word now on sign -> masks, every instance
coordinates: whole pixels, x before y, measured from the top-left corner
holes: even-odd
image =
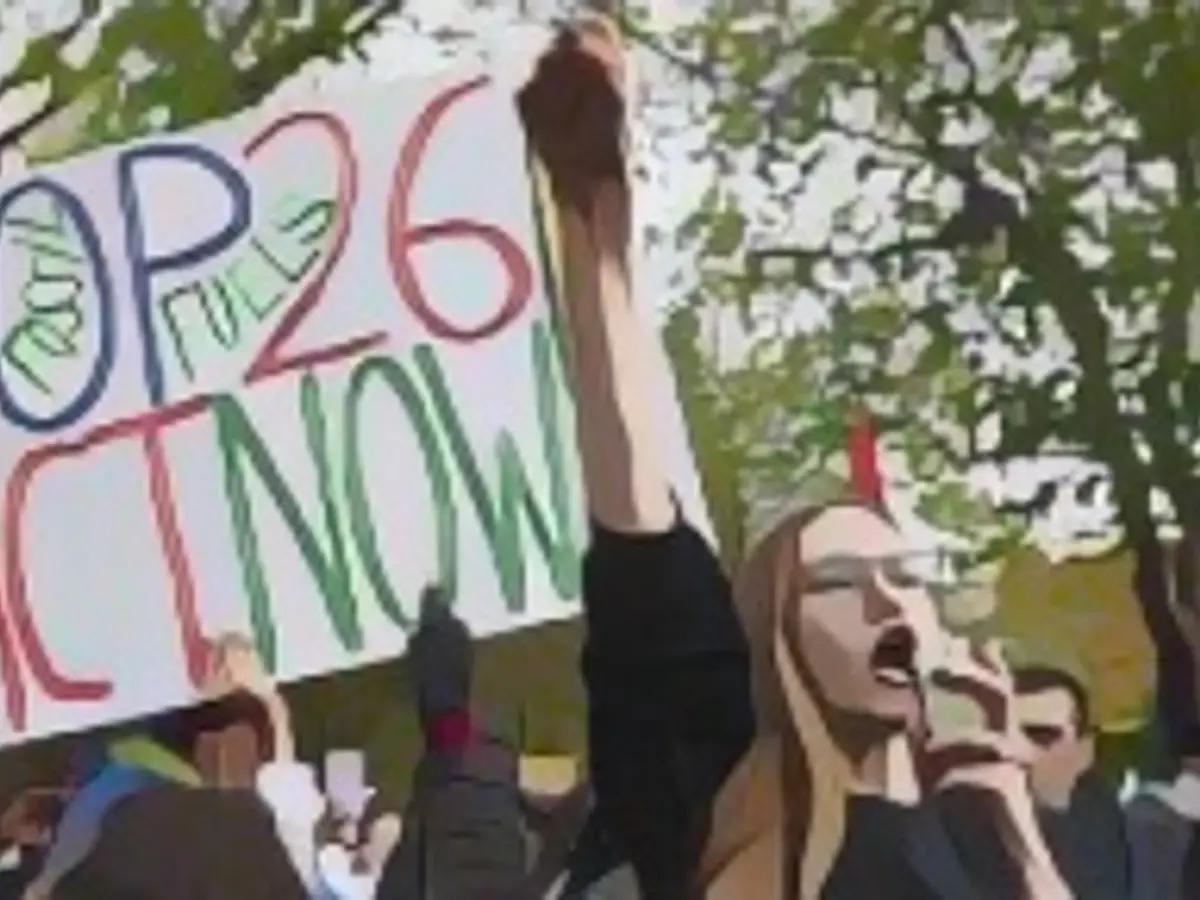
[[[521,134],[509,98],[482,77],[406,85],[269,119],[251,115],[202,131],[100,152],[0,189],[0,476],[4,477],[0,549],[0,686],[8,725],[0,743],[108,722],[188,700],[202,671],[205,636],[232,629],[249,632],[278,676],[289,680],[395,655],[413,623],[415,597],[425,582],[440,580],[478,633],[497,632],[574,612],[584,534],[569,401]]]

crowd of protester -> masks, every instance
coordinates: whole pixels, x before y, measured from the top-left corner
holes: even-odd
[[[1123,796],[1098,770],[1088,692],[1070,672],[1050,666],[1010,670],[998,648],[948,633],[881,496],[869,493],[787,515],[758,542],[735,577],[727,576],[705,538],[687,522],[671,491],[654,426],[650,339],[632,301],[628,252],[631,195],[624,174],[621,53],[611,28],[594,21],[562,36],[519,97],[519,111],[558,200],[566,335],[577,400],[580,455],[593,532],[584,564],[585,682],[589,730],[587,778],[563,796],[532,796],[519,784],[519,750],[492,731],[473,703],[472,636],[435,587],[427,591],[406,663],[424,744],[404,810],[336,799],[296,751],[288,707],[246,638],[232,634],[214,641],[202,702],[135,723],[81,755],[68,784],[27,789],[0,817],[0,898],[31,900],[977,900],[1197,900],[1200,887],[1200,707],[1176,736],[1171,779],[1139,784]]]

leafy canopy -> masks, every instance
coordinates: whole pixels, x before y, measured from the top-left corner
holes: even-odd
[[[970,557],[998,555],[1026,533],[1028,522],[1065,503],[1103,527],[1143,536],[1164,516],[1192,531],[1200,514],[1195,455],[1200,415],[1200,370],[1190,361],[1187,336],[1200,273],[1200,205],[1197,194],[1200,123],[1200,8],[1190,4],[1088,0],[1067,4],[848,0],[815,17],[717,16],[665,37],[635,30],[633,36],[707,85],[698,114],[707,127],[713,186],[679,236],[680,248],[698,254],[700,272],[667,328],[693,420],[701,423],[698,447],[709,484],[786,479],[821,470],[844,449],[846,413],[863,406],[877,418],[887,452],[902,454],[924,519],[962,537]],[[736,312],[746,348],[737,362],[716,360],[700,336],[714,309]]]
[[[179,129],[236,112],[262,101],[276,86],[314,59],[337,61],[377,31],[382,19],[403,9],[403,0],[133,0],[119,4],[95,0],[78,0],[70,17],[60,21],[29,21],[31,4],[0,10],[0,31],[29,34],[12,66],[0,74],[0,104],[21,92],[31,95],[34,102],[15,122],[0,131],[0,150],[16,145],[59,116],[75,116],[59,141],[42,147],[42,156],[74,152],[154,131]]]

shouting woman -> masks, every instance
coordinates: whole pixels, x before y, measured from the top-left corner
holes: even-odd
[[[629,249],[631,195],[625,174],[623,59],[615,32],[606,22],[592,22],[559,37],[520,96],[519,109],[532,145],[547,171],[559,210],[564,303],[577,403],[580,449],[593,534],[583,573],[587,639],[582,663],[589,699],[591,776],[598,814],[635,869],[644,900],[935,900],[1059,900],[1070,896],[1042,841],[1027,788],[1007,669],[995,651],[952,640],[941,630],[932,598],[909,568],[910,550],[886,514],[874,504],[849,502],[791,516],[767,535],[732,586],[703,537],[683,520],[674,500],[655,425],[656,369],[631,293]]]

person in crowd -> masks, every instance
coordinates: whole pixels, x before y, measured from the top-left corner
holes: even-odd
[[[354,857],[354,869],[368,877],[372,886],[372,891],[367,894],[368,898],[374,896],[374,888],[391,853],[399,843],[403,835],[403,820],[402,815],[378,805],[368,806],[368,808],[359,829],[359,840]]]
[[[310,769],[296,762],[287,706],[262,669],[249,640],[233,634],[214,643],[203,703],[155,716],[112,743],[97,771],[75,794],[65,812],[42,873],[27,893],[27,900],[112,900],[134,898],[183,900],[227,896],[280,900],[322,897],[322,888],[316,875],[314,826],[324,807]]]
[[[940,630],[932,597],[908,566],[911,550],[878,502],[852,500],[788,516],[758,544],[732,586],[707,541],[683,519],[672,492],[655,428],[656,366],[632,296],[629,255],[631,194],[625,172],[623,62],[614,26],[598,19],[561,35],[517,100],[530,143],[546,168],[559,210],[565,322],[576,397],[579,444],[593,535],[584,565],[585,645],[582,664],[589,702],[590,774],[598,815],[632,863],[644,900],[839,900],[973,898],[1060,900],[1071,896],[1042,838],[1023,766],[1025,748],[1013,711],[1012,679],[995,649],[951,640]]]
[[[403,826],[401,817],[383,806],[376,796],[366,803],[362,815],[355,820],[336,816],[331,819],[328,839],[321,842],[318,860],[322,881],[339,900],[372,900],[385,863],[402,837]]]
[[[1125,806],[1132,867],[1132,896],[1137,900],[1179,900],[1195,896],[1200,880],[1190,880],[1189,864],[1195,873],[1196,835],[1200,828],[1200,754],[1184,757],[1175,779],[1168,784],[1146,783]]]
[[[1134,543],[1135,560],[1134,587],[1146,626],[1154,642],[1156,670],[1155,719],[1175,774],[1172,782],[1143,784],[1125,808],[1131,849],[1134,897],[1138,900],[1181,900],[1195,897],[1200,880],[1192,880],[1196,865],[1195,835],[1200,823],[1200,607],[1195,596],[1197,546],[1193,540],[1168,545],[1152,534]]]
[[[410,804],[403,815],[403,836],[384,866],[375,894],[377,900],[418,900],[429,897],[444,897],[465,900],[505,900],[520,897],[526,873],[526,864],[517,756],[510,747],[483,728],[472,708],[473,651],[471,635],[439,589],[433,586],[423,594],[419,626],[409,645],[409,668],[425,749],[414,771]]]
[[[532,900],[543,897],[561,871],[582,819],[580,802],[587,794],[579,789],[550,802],[540,802],[521,791],[518,753],[487,726],[472,705],[474,653],[470,631],[453,612],[441,589],[434,586],[423,594],[419,626],[408,647],[410,679],[425,746],[413,775],[411,797],[403,816],[402,836],[385,863],[376,888],[375,900],[424,900],[433,896],[454,900]]]
[[[0,860],[0,900],[19,900],[41,870],[47,849],[51,842],[70,793],[63,788],[30,788],[20,793],[0,816],[0,841],[6,849]]]
[[[1095,768],[1095,746],[1088,695],[1080,681],[1066,670],[1050,666],[1027,666],[1015,671],[1016,711],[1032,750],[1030,780],[1042,827],[1053,856],[1080,898],[1088,900],[1129,900],[1131,893],[1130,862],[1124,814],[1116,792]]]
[[[310,900],[312,895],[301,880],[278,836],[270,812],[251,791],[198,788],[165,782],[124,800],[110,811],[93,847],[83,861],[53,886],[48,897],[58,900],[217,900],[234,897],[250,900]]]

